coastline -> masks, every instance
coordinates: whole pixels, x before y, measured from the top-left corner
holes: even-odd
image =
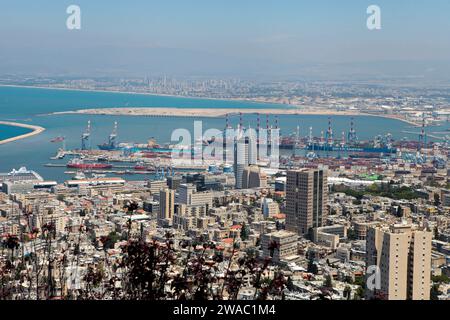
[[[73,114],[110,115],[131,116],[143,116],[186,117],[224,117],[228,114],[237,114],[240,112],[247,114],[258,113],[276,115],[303,115],[344,116],[370,116],[401,121],[415,127],[420,127],[420,124],[406,119],[400,116],[383,114],[374,114],[357,111],[338,111],[318,108],[303,110],[298,106],[267,101],[257,101],[249,99],[231,98],[228,99],[224,98],[198,97],[140,92],[91,89],[81,89],[62,87],[36,86],[16,85],[0,84],[0,87],[24,88],[68,91],[89,92],[126,94],[156,96],[190,99],[196,99],[216,101],[246,102],[256,105],[279,105],[280,109],[252,109],[217,109],[195,108],[159,107],[123,107],[95,109],[83,109],[71,111],[56,112],[50,113],[50,115]],[[128,112],[132,109],[147,110],[153,112],[152,115],[148,112],[141,113],[137,112]],[[183,112],[173,112],[176,110],[182,110]],[[213,111],[213,115],[208,114]],[[192,111],[198,111],[198,113]]]
[[[54,112],[49,115],[64,115],[73,114],[96,115],[123,116],[167,117],[203,118],[222,118],[227,115],[236,115],[240,113],[245,114],[254,114],[258,113],[262,114],[279,115],[308,115],[331,116],[370,116],[390,119],[404,122],[416,127],[421,125],[394,115],[380,115],[358,112],[360,111],[338,111],[321,109],[313,110],[309,109],[305,110],[297,109],[219,109],[193,108],[150,107],[116,107],[118,108],[83,109],[71,111]]]
[[[0,140],[0,145],[6,144],[9,143],[34,136],[39,134],[45,131],[45,128],[38,126],[31,125],[13,122],[4,121],[0,121],[0,125],[12,126],[25,128],[33,130],[34,131],[21,135],[2,140]]]
[[[296,108],[296,106],[287,104],[266,101],[261,101],[251,100],[243,98],[223,98],[201,97],[179,95],[158,93],[143,92],[112,90],[88,89],[81,89],[66,87],[35,86],[28,85],[16,85],[0,84],[0,87],[21,88],[35,89],[56,90],[67,91],[84,92],[107,93],[128,94],[135,95],[156,96],[176,98],[189,99],[209,100],[214,101],[224,101],[241,102],[245,102],[257,105],[279,105],[280,107],[291,108]]]

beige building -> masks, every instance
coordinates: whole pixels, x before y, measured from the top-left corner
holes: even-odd
[[[245,168],[242,175],[242,188],[245,189],[259,188],[263,188],[267,187],[267,175],[263,172],[261,170],[258,166],[254,165]]]
[[[161,189],[165,189],[167,188],[167,184],[166,180],[152,180],[148,182],[148,187],[150,190],[151,194],[157,194],[159,193]]]
[[[55,230],[57,233],[61,233],[65,231],[66,222],[67,218],[65,214],[61,212],[56,212],[54,213],[33,214],[31,217],[32,226],[41,230],[44,225],[48,224],[52,224],[55,226]]]
[[[263,257],[271,257],[271,253],[273,255],[272,258],[274,262],[279,262],[284,258],[288,258],[293,256],[297,256],[298,246],[298,235],[293,232],[289,232],[284,230],[280,230],[267,234],[262,235],[261,240],[261,244],[263,252]],[[271,248],[271,244],[276,244],[276,247]],[[273,249],[273,252],[270,250]]]
[[[309,233],[311,229],[323,226],[326,220],[327,214],[326,202],[328,197],[327,174],[325,170],[318,170],[302,169],[287,172],[286,199],[286,229],[295,232],[300,235],[304,235]]]
[[[366,249],[366,266],[378,266],[380,274],[380,288],[373,290],[367,290],[368,299],[372,297],[378,292],[382,294],[386,299],[393,300],[404,300],[408,299],[417,300],[430,300],[431,252],[432,233],[430,232],[414,229],[411,225],[405,224],[397,224],[390,227],[370,227],[367,232]]]
[[[197,218],[205,216],[207,211],[207,206],[205,205],[192,206],[183,204],[177,204],[175,211],[176,211],[173,217],[173,228],[178,229],[182,229],[186,231],[197,227]]]
[[[197,192],[195,185],[191,184],[181,184],[178,189],[178,193],[177,202],[183,204],[190,206],[198,206],[205,205],[208,209],[212,208],[213,197],[213,193],[209,191]]]
[[[370,226],[374,226],[379,223],[375,222],[367,222],[353,221],[352,223],[354,230],[356,234],[356,238],[359,240],[366,240],[367,234],[367,230]]]
[[[314,227],[313,238],[314,243],[324,246],[328,247],[333,250],[336,250],[339,245],[341,239],[347,239],[347,227],[343,225],[334,225],[330,226],[315,228]]]
[[[158,220],[167,222],[171,222],[173,217],[174,212],[175,192],[174,190],[167,189],[164,189],[160,190],[160,208],[159,213]]]
[[[269,198],[264,198],[262,202],[262,212],[264,216],[265,217],[269,217],[279,213],[279,207],[278,203]]]

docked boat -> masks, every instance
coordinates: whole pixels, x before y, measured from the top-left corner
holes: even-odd
[[[82,169],[86,170],[95,169],[108,169],[112,168],[112,165],[107,163],[86,163],[84,162],[80,159],[75,159],[68,162],[66,166],[69,168]]]

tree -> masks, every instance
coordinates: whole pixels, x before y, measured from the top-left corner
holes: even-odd
[[[439,206],[441,205],[440,197],[439,194],[435,193],[434,196],[434,205],[438,207]]]
[[[431,289],[430,292],[430,299],[433,300],[439,300],[438,296],[442,294],[442,293],[439,289],[439,284],[434,284]]]
[[[286,287],[288,290],[293,291],[295,290],[295,287],[291,277],[289,276],[287,280]]]
[[[363,299],[364,295],[364,290],[362,286],[359,286],[356,291],[354,295],[354,298],[355,300],[359,300]]]
[[[241,239],[241,240],[245,241],[249,239],[249,230],[245,223],[242,224],[240,235]]]
[[[358,239],[356,231],[352,228],[350,228],[349,230],[348,228],[347,236],[348,240],[356,240]]]
[[[346,283],[353,284],[353,278],[351,276],[347,275],[344,280]]]
[[[332,288],[333,286],[332,278],[330,274],[327,274],[327,275],[324,282],[324,287],[328,288]]]
[[[432,279],[433,282],[442,283],[444,283],[449,284],[450,282],[450,278],[447,276],[443,274],[439,276],[433,276]]]
[[[401,206],[398,206],[397,209],[397,215],[396,213],[397,217],[402,217],[403,215],[403,214]]]
[[[439,230],[437,226],[435,226],[434,231],[434,237],[437,241],[439,238]]]
[[[350,300],[351,296],[351,291],[352,291],[350,287],[348,286],[347,285],[344,289],[343,294],[344,298],[347,298],[345,299]]]
[[[316,263],[315,262],[312,254],[309,255],[308,268],[307,272],[314,274],[314,275],[318,274],[318,268]]]
[[[103,248],[106,252],[106,250],[114,248],[115,243],[120,240],[120,235],[113,231],[114,232],[109,233],[109,235],[105,237],[101,237],[100,240],[101,241],[103,245]]]

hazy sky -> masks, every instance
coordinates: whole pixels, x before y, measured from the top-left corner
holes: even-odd
[[[75,68],[82,72],[140,70],[173,73],[177,71],[188,73],[196,70],[200,73],[228,70],[238,70],[252,72],[266,66],[269,74],[272,70],[290,69],[294,65],[350,63],[373,61],[411,60],[434,61],[450,60],[450,1],[446,0],[313,0],[162,0],[158,1],[148,0],[109,1],[105,0],[20,0],[8,1],[2,0],[0,14],[0,72],[44,72],[73,72]],[[82,29],[74,31],[66,29],[66,8],[72,4],[80,5],[82,12]],[[369,31],[366,26],[366,9],[371,3],[381,7],[382,30]]]

